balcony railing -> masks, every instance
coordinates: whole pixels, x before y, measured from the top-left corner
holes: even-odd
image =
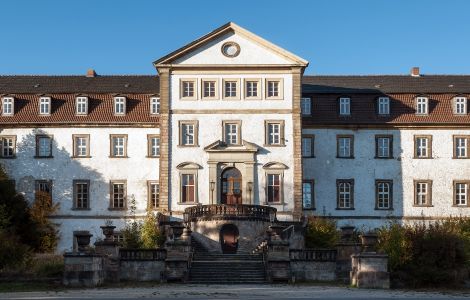
[[[337,252],[335,249],[291,249],[289,254],[291,261],[308,261],[329,262],[336,262]]]
[[[188,213],[189,219],[191,221],[202,220],[225,219],[241,219],[269,221],[274,221],[276,214],[276,208],[268,206],[254,205],[233,205],[217,204],[215,205],[200,205],[186,208],[184,213]]]
[[[120,249],[119,254],[120,254],[120,258],[121,260],[144,261],[161,261],[166,259],[167,254],[166,249]]]

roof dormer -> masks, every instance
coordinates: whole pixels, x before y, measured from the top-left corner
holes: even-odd
[[[41,96],[39,99],[39,115],[42,115],[47,116],[51,114],[51,97],[47,96]]]
[[[1,112],[3,116],[13,116],[14,114],[14,98],[9,96],[6,96],[1,98],[1,103],[2,107],[1,108]]]
[[[76,97],[75,102],[75,111],[76,115],[87,115],[88,113],[88,101],[89,103],[88,97],[83,95],[80,95]]]
[[[114,99],[114,114],[117,115],[125,115],[126,113],[126,97],[122,96],[115,96]]]

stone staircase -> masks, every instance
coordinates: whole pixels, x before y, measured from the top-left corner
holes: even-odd
[[[193,260],[191,266],[189,279],[191,283],[212,283],[229,284],[266,283],[266,277],[262,254],[251,254],[247,252],[240,252],[233,254],[209,253],[203,246],[192,238],[192,244],[194,252]]]

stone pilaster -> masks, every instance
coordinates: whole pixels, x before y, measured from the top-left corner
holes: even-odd
[[[169,203],[169,191],[171,174],[170,173],[170,146],[171,148],[170,139],[170,111],[169,107],[170,99],[170,68],[158,68],[160,84],[160,118],[159,122],[160,128],[160,149],[159,172],[160,196],[159,209],[162,213],[170,210]]]
[[[302,67],[293,68],[292,74],[293,78],[293,107],[292,111],[293,125],[293,141],[294,147],[293,151],[294,155],[293,159],[294,163],[293,170],[294,191],[293,195],[294,207],[293,215],[295,219],[300,219],[302,212],[302,183],[303,179],[302,160],[301,150],[302,134],[301,100],[302,94]]]

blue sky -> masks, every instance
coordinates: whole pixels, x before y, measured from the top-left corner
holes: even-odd
[[[420,66],[423,73],[434,74],[470,74],[470,1],[444,0],[440,1],[396,0],[346,0],[314,1],[236,0],[158,1],[84,0],[78,1],[26,0],[0,1],[1,22],[0,31],[0,74],[84,74],[88,68],[95,68],[99,74],[154,74],[152,61],[207,33],[230,20],[311,62],[307,74],[405,74],[413,66]]]

